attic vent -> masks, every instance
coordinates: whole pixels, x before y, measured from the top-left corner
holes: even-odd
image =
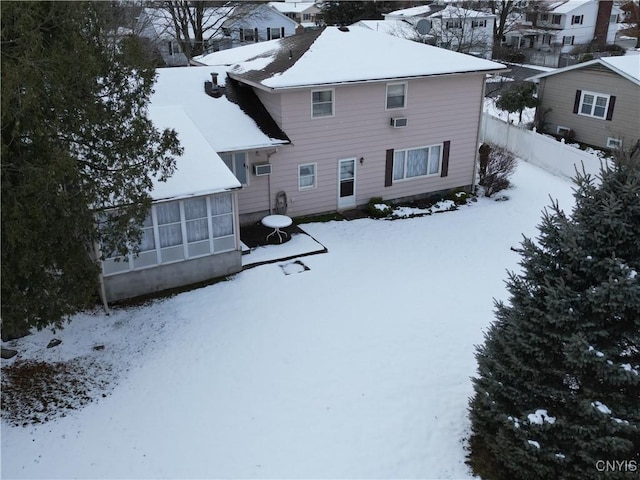
[[[349,28],[346,26],[343,25],[339,27],[338,30],[342,32],[349,32]]]

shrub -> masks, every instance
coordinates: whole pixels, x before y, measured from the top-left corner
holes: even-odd
[[[483,187],[485,196],[490,197],[500,191],[510,187],[509,177],[515,172],[516,164],[514,156],[509,152],[503,148],[487,144],[483,144],[480,148],[480,179],[479,184]]]
[[[369,201],[367,205],[367,211],[370,216],[374,218],[384,218],[392,213],[392,208],[389,203],[383,201],[382,197],[372,197]]]

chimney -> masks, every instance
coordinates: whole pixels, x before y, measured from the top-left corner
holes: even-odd
[[[598,0],[598,9],[594,34],[594,41],[597,45],[602,46],[606,44],[610,18],[613,4],[612,0]]]
[[[218,77],[218,73],[214,72],[211,72],[212,84],[215,87],[219,86],[218,85],[217,79]]]

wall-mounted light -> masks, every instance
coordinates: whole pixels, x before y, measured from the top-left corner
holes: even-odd
[[[361,165],[364,163],[364,157],[360,157],[359,161]]]

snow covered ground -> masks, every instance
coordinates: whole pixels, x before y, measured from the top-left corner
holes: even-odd
[[[552,195],[566,211],[573,205],[571,184],[528,164],[520,163],[506,202],[483,198],[456,211],[391,221],[366,219],[303,225],[304,229],[329,252],[251,268],[226,281],[137,307],[115,309],[109,317],[99,310],[77,315],[65,329],[54,334],[64,343],[48,350],[51,331],[42,331],[14,343],[22,358],[56,361],[80,357],[98,360],[114,383],[108,395],[72,413],[39,426],[15,427],[2,419],[2,478],[471,478],[465,461],[464,440],[468,434],[467,403],[473,389],[470,379],[475,373],[474,346],[483,342],[483,333],[493,318],[493,298],[506,299],[506,269],[518,270],[519,256],[509,248],[518,245],[522,235],[535,236],[541,213]]]

